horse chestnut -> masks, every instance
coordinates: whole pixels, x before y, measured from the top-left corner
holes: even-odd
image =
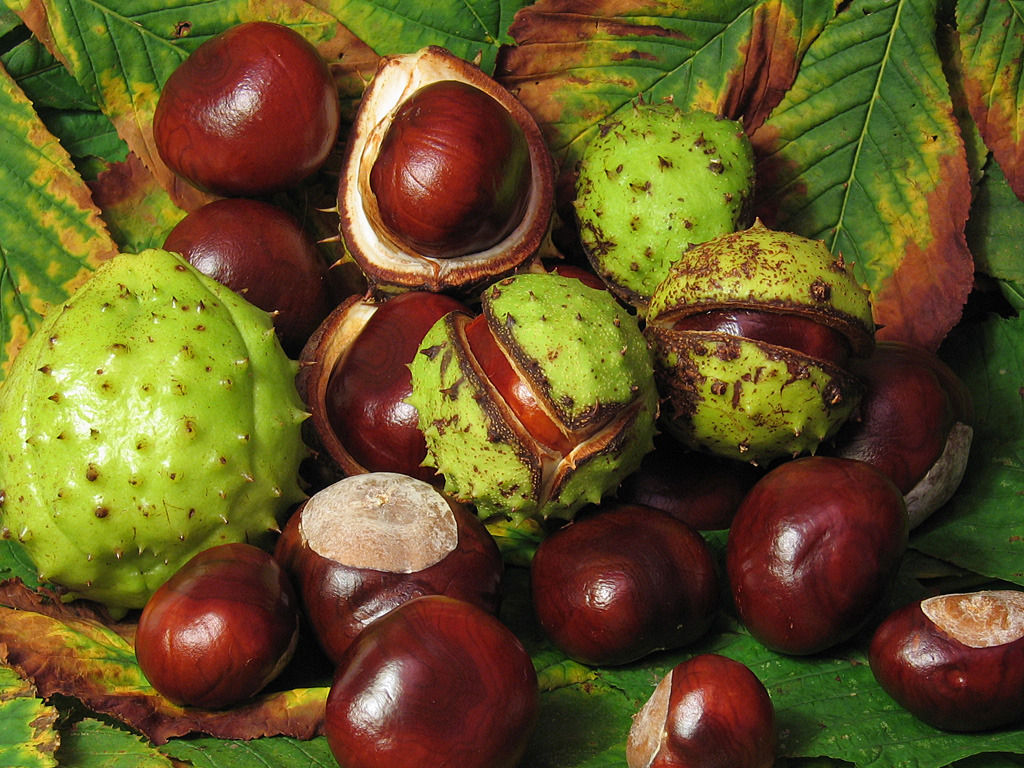
[[[321,167],[335,144],[340,126],[340,97],[329,68],[313,45],[289,27],[271,22],[257,21],[239,24],[205,41],[170,75],[163,87],[154,115],[154,139],[160,156],[170,169],[204,191],[227,196],[260,196],[298,184]]]
[[[869,650],[870,667],[878,683],[894,700],[920,720],[939,729],[954,731],[979,731],[1008,725],[1024,717],[1024,593],[1010,590],[992,590],[971,593],[943,595],[912,603],[896,611],[883,621],[875,631]]]
[[[652,695],[635,717],[628,736],[626,756],[628,768],[769,768],[774,764],[777,748],[774,707],[765,687],[749,668],[740,662],[715,653],[704,653],[679,663],[660,682]]]
[[[274,315],[274,325],[283,348],[293,358],[297,357],[306,341],[333,308],[334,300],[328,263],[295,217],[280,207],[258,200],[243,198],[230,198],[211,202],[189,213],[171,230],[164,242],[164,249],[177,252],[199,270],[240,294],[251,303]]]
[[[550,535],[538,545],[531,567],[532,600],[539,623],[554,644],[571,658],[589,664],[605,666],[629,663],[658,650],[676,648],[699,638],[710,628],[718,603],[717,576],[711,552],[701,535],[685,523],[660,510],[639,505],[622,505],[580,518]]]
[[[442,594],[464,600],[485,611],[496,613],[504,567],[494,539],[475,515],[465,507],[451,501],[430,484],[398,473],[377,472],[350,476],[312,495],[289,519],[274,553],[296,583],[310,626],[327,656],[335,663],[366,625],[412,598],[428,594]]]
[[[392,471],[410,475],[429,482],[434,481],[436,474],[431,468],[422,466],[426,453],[426,443],[418,426],[418,411],[405,401],[412,389],[409,366],[429,328],[446,313],[456,311],[468,312],[468,307],[452,297],[425,291],[413,291],[395,296],[377,305],[359,332],[333,365],[324,396],[324,406],[330,428],[352,459],[365,471]]]
[[[523,219],[531,181],[531,162],[524,131],[508,110],[483,90],[459,80],[442,80],[423,86],[401,104],[383,138],[369,178],[382,223],[395,239],[425,255],[437,258],[451,258],[485,250],[503,240]]]
[[[756,483],[740,505],[729,532],[726,550],[726,566],[734,603],[749,632],[766,647],[779,652],[798,655],[816,653],[848,639],[861,628],[888,592],[907,545],[909,525],[903,496],[889,478],[866,462],[814,455],[780,464]]]
[[[850,371],[865,383],[865,392],[857,411],[836,436],[836,455],[868,462],[887,474],[905,495],[912,529],[948,500],[959,485],[965,471],[973,434],[971,396],[965,385],[935,353],[908,343],[890,340],[879,342],[872,356],[866,359],[851,361]]]
[[[174,703],[213,709],[231,706],[256,694],[278,675],[293,655],[298,637],[298,601],[291,583],[279,565],[268,552],[243,542],[219,545],[199,552],[153,593],[140,615],[135,642],[136,656],[141,669],[156,690]]]
[[[516,636],[493,615],[462,601],[442,596],[424,596],[410,601],[369,625],[358,637],[341,660],[326,703],[325,736],[335,759],[346,768],[440,768],[447,765],[462,768],[512,768],[519,762],[534,726],[538,704],[538,682],[530,657]]]

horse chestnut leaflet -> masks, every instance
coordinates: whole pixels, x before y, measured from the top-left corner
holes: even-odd
[[[734,603],[749,632],[766,647],[779,652],[799,655],[817,653],[848,639],[862,627],[889,590],[907,545],[909,525],[903,496],[889,478],[869,464],[851,459],[813,456],[782,463],[758,481],[741,503],[729,532],[726,550],[726,566]]]
[[[299,627],[298,602],[291,582],[269,552],[244,543],[228,543],[200,551],[153,593],[140,616],[135,641],[138,664],[153,687],[174,703],[212,709],[228,707],[255,695],[279,674],[294,653]]]
[[[629,732],[626,755],[628,768],[769,768],[774,764],[777,748],[774,706],[763,684],[745,664],[718,654],[704,653],[677,664],[660,682],[652,695],[638,713]]]
[[[718,604],[717,575],[711,552],[699,532],[664,511],[638,505],[622,505],[580,518],[549,535],[538,547],[531,566],[531,586],[534,609],[542,628],[557,647],[576,661],[601,666],[626,664],[658,650],[680,647],[700,637],[709,629]]]
[[[538,680],[529,655],[514,634],[493,615],[458,599],[435,595],[416,598],[370,624],[358,637],[341,660],[326,703],[325,736],[338,763],[346,768],[440,768],[447,765],[462,768],[512,768],[519,763],[535,722],[538,705]]]

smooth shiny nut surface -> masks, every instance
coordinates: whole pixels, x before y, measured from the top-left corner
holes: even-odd
[[[629,768],[769,768],[776,758],[777,742],[774,707],[766,688],[747,666],[730,658],[714,653],[703,653],[677,664],[659,683],[654,692],[635,717],[627,739],[626,757]]]
[[[326,705],[326,739],[338,763],[348,768],[423,768],[449,766],[464,768],[514,768],[519,762],[535,722],[538,705],[538,683],[531,659],[516,636],[492,615],[464,602],[441,596],[427,596],[412,600],[366,628],[341,660]]]
[[[816,653],[849,639],[870,617],[888,593],[907,545],[909,525],[903,495],[885,475],[866,463],[848,459],[814,456],[782,463],[757,482],[741,503],[729,532],[726,551],[726,567],[733,599],[742,620],[756,640],[778,652],[799,655]]]
[[[491,96],[473,85],[455,80],[443,80],[426,85],[408,98],[397,110],[378,152],[370,173],[370,184],[381,220],[394,239],[430,257],[449,258],[485,250],[504,239],[522,220],[528,199],[531,165],[525,135],[511,114]]]
[[[871,669],[880,686],[900,705],[920,720],[939,729],[954,731],[983,731],[1019,722],[1024,715],[1024,593],[1013,590],[987,590],[979,592],[943,595],[908,604],[889,615],[874,632],[869,651]]]
[[[136,635],[136,655],[141,669],[155,689],[176,704],[215,709],[234,705],[256,694],[278,675],[293,654],[298,634],[298,601],[290,581],[270,554],[249,544],[231,543],[204,550],[191,559],[153,594],[141,614]]]
[[[312,495],[290,518],[273,553],[294,581],[313,633],[329,659],[336,663],[352,642],[370,623],[411,599],[424,595],[439,594],[460,599],[490,613],[497,612],[504,569],[498,547],[481,521],[468,508],[450,501],[431,484],[397,473],[376,472],[349,476]]]
[[[340,125],[339,96],[331,72],[315,47],[292,28],[271,22],[257,21],[238,24],[202,43],[171,75],[163,86],[155,112],[153,130],[158,153],[171,170],[201,189],[221,195],[260,196],[298,184],[322,166],[335,143]]]
[[[717,576],[709,548],[697,531],[663,511],[638,505],[623,505],[583,517],[549,535],[538,547],[531,566],[531,591],[535,612],[543,630],[558,648],[576,661],[597,665],[617,665],[634,661],[657,650],[680,647],[699,638],[709,628],[718,605]]]

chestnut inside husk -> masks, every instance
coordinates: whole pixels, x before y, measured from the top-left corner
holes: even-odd
[[[382,57],[374,77],[365,91],[348,139],[338,196],[342,238],[349,253],[375,287],[387,290],[422,288],[434,291],[457,290],[469,292],[524,265],[537,253],[547,233],[553,210],[554,164],[535,120],[512,94],[477,67],[434,45],[414,53]],[[405,207],[401,211],[380,209],[392,201]],[[395,163],[409,163],[410,168],[380,167]],[[447,235],[438,222],[453,222]],[[410,102],[418,102],[414,109],[405,109]],[[426,113],[437,105],[438,113]]]

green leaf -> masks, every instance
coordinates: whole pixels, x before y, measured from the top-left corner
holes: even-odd
[[[266,768],[337,768],[337,764],[332,755],[324,737],[302,741],[286,737],[280,737],[242,742],[233,742],[203,737],[189,739],[175,739],[161,747],[162,751],[178,760],[186,761],[195,768],[250,768],[257,765]]]
[[[810,47],[795,84],[766,123],[752,136],[758,155],[759,213],[774,226],[819,239],[854,263],[855,273],[872,291],[876,322],[883,326],[879,336],[913,342],[934,349],[959,320],[973,280],[973,263],[964,236],[970,199],[968,166],[938,50],[935,28],[935,3],[931,0],[854,0]]]
[[[748,128],[759,124],[791,84],[807,47],[834,13],[832,0],[697,0],[650,0],[626,5],[609,0],[579,4],[542,0],[518,13],[511,32],[518,45],[504,52],[496,77],[520,98],[541,124],[551,149],[566,173],[570,173],[587,141],[596,133],[599,124],[641,95],[650,102],[671,98],[678,106],[699,108],[742,119]]]
[[[530,0],[436,0],[430,3],[411,3],[404,0],[319,0],[314,4],[330,13],[379,54],[411,53],[429,45],[441,45],[460,57],[470,61],[479,60],[480,68],[489,74],[493,72],[500,45],[511,41],[507,30],[517,10]]]
[[[963,59],[964,85],[970,110],[986,143],[1004,169],[1011,188],[1024,200],[1024,129],[1019,116],[1024,99],[1024,3],[1019,0],[1004,0],[998,3],[987,0],[959,0],[956,7],[956,23],[960,36],[960,47]]]
[[[92,718],[87,718],[76,723],[62,734],[60,747],[57,754],[61,765],[69,765],[78,768],[174,768],[172,762],[149,743],[134,734]]]
[[[16,542],[8,539],[0,538],[0,582],[9,578],[17,578],[33,589],[39,586],[36,568],[23,548]]]
[[[1024,317],[1004,319],[993,316],[985,323],[973,324],[958,330],[943,349],[944,357],[965,382],[971,392],[975,413],[975,429],[970,458],[964,481],[949,504],[930,518],[912,538],[912,545],[924,552],[993,578],[1024,585],[1024,518],[1020,513],[1024,479],[1024,363],[1019,351],[1024,347]]]
[[[9,668],[0,665],[0,765],[12,768],[52,768],[58,764],[55,755],[59,740],[53,727],[58,717],[56,708],[45,703],[36,696],[33,688]]]
[[[1024,202],[1017,198],[997,161],[993,159],[987,164],[985,174],[978,186],[971,216],[966,229],[967,239],[979,271],[1002,280],[1024,282],[1024,255],[1019,247],[1024,238]]]
[[[75,80],[61,63],[33,36],[7,51],[0,59],[11,75],[38,109],[43,108],[99,111],[96,102]]]
[[[0,143],[4,148],[4,161],[0,166],[0,281],[0,327],[3,333],[3,355],[6,366],[34,328],[48,306],[62,302],[97,264],[115,254],[117,249],[105,228],[88,189],[74,168],[67,152],[41,122],[28,99],[4,70],[0,70]]]

